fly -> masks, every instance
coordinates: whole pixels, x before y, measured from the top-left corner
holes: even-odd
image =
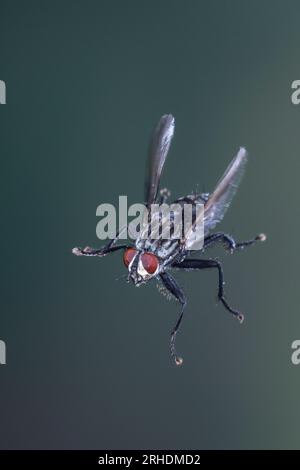
[[[244,317],[242,313],[231,306],[226,299],[224,293],[224,282],[222,265],[217,259],[201,259],[197,257],[192,257],[191,240],[188,233],[185,238],[168,240],[161,238],[154,240],[143,237],[137,238],[134,245],[117,244],[120,236],[120,231],[116,237],[100,249],[86,248],[73,248],[73,253],[78,256],[97,256],[101,257],[118,250],[123,250],[123,261],[128,270],[128,280],[133,282],[137,286],[153,279],[157,280],[162,284],[162,288],[177,300],[181,307],[178,319],[171,333],[170,342],[171,355],[177,365],[182,365],[183,359],[176,353],[175,341],[187,303],[185,294],[171,273],[172,269],[189,270],[214,269],[218,274],[218,299],[229,312],[242,323]],[[207,248],[221,242],[230,253],[252,245],[257,242],[266,240],[266,236],[262,234],[243,242],[236,242],[231,235],[221,232],[210,233],[223,218],[234,196],[242,178],[247,160],[247,152],[243,147],[238,152],[229,165],[212,193],[197,193],[177,199],[173,204],[191,204],[195,206],[201,203],[204,207],[204,237],[203,246],[198,252],[201,256]],[[153,133],[149,148],[145,185],[145,201],[148,209],[153,204],[160,204],[165,203],[170,195],[169,191],[165,189],[159,191],[159,185],[162,172],[174,133],[175,123],[174,117],[169,114],[161,117]]]

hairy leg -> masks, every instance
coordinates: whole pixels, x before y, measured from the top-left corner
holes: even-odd
[[[98,249],[95,249],[88,246],[84,248],[76,247],[72,249],[72,253],[77,256],[98,256],[100,257],[118,250],[128,248],[128,246],[124,244],[116,246],[114,246],[117,242],[118,241],[121,234],[127,227],[123,227],[116,235],[116,237],[108,242],[107,244],[102,247]]]
[[[90,247],[86,247],[82,249],[83,248],[77,247],[72,249],[72,253],[77,256],[97,256],[102,257],[108,254],[121,249],[125,249],[129,247],[126,245],[120,245],[112,247],[107,246],[106,244],[105,246],[99,249],[94,249]]]
[[[176,365],[182,365],[183,359],[177,355],[175,344],[176,336],[180,326],[182,319],[185,307],[186,307],[187,301],[184,293],[175,280],[171,275],[166,273],[160,274],[160,278],[162,282],[165,287],[179,302],[181,306],[181,311],[177,321],[171,333],[170,346],[171,352],[171,356],[174,358]]]
[[[255,238],[245,241],[236,243],[232,236],[222,232],[218,232],[210,235],[205,238],[203,247],[204,249],[216,243],[223,243],[228,250],[232,252],[237,249],[242,249],[252,245],[259,241],[265,241],[266,239],[265,234],[258,234]]]
[[[243,314],[236,310],[231,307],[226,300],[224,294],[224,283],[222,266],[220,262],[216,260],[211,259],[207,260],[195,259],[186,259],[181,262],[172,264],[172,267],[181,269],[190,270],[198,270],[203,269],[214,268],[218,270],[219,278],[218,297],[226,309],[231,313],[242,323],[244,319]]]

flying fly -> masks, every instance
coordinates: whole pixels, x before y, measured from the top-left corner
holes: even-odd
[[[73,248],[73,253],[78,256],[95,256],[102,257],[115,251],[122,250],[124,263],[128,271],[128,280],[133,282],[137,286],[154,279],[158,280],[166,291],[172,295],[179,303],[181,307],[178,319],[171,333],[170,344],[171,355],[177,365],[181,365],[183,361],[176,351],[175,341],[187,303],[186,296],[171,273],[172,269],[192,270],[213,269],[218,272],[218,299],[229,312],[242,323],[244,318],[243,314],[231,306],[225,298],[224,291],[223,269],[221,263],[215,259],[204,259],[192,256],[198,253],[192,249],[191,232],[187,232],[184,238],[168,239],[161,237],[154,239],[143,236],[138,237],[132,245],[118,244],[120,233],[112,240],[100,249],[86,248]],[[237,243],[231,235],[221,232],[211,232],[223,218],[234,196],[242,178],[247,160],[247,153],[244,148],[240,148],[216,186],[212,193],[196,193],[177,199],[173,204],[179,204],[184,208],[185,203],[194,206],[198,204],[203,204],[204,239],[202,248],[197,252],[201,255],[211,246],[220,242],[232,253],[238,249],[242,249],[267,238],[263,233],[249,240]],[[149,148],[145,184],[145,206],[150,209],[153,204],[161,204],[166,202],[170,194],[167,190],[159,190],[159,185],[162,172],[174,133],[175,123],[174,117],[169,114],[161,117],[153,133]]]

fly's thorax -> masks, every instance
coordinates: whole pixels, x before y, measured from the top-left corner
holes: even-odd
[[[204,228],[203,230],[204,210],[204,206],[208,199],[208,194],[205,193],[193,194],[179,198],[169,205],[164,203],[152,205],[142,223],[140,227],[136,241],[136,249],[149,251],[155,254],[164,261],[173,256],[174,251],[179,250],[181,245],[184,244],[186,249],[196,249],[196,244],[202,247]]]
[[[174,256],[180,249],[181,245],[181,239],[175,239],[143,239],[140,238],[136,240],[136,246],[137,250],[149,252],[155,255],[164,263]]]

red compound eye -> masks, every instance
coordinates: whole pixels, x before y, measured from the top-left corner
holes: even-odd
[[[145,253],[141,255],[141,259],[144,269],[150,274],[154,274],[156,271],[159,265],[158,259],[157,258],[154,254],[150,253]]]
[[[123,257],[124,264],[128,267],[131,262],[136,254],[136,250],[133,248],[129,248],[125,250]]]

